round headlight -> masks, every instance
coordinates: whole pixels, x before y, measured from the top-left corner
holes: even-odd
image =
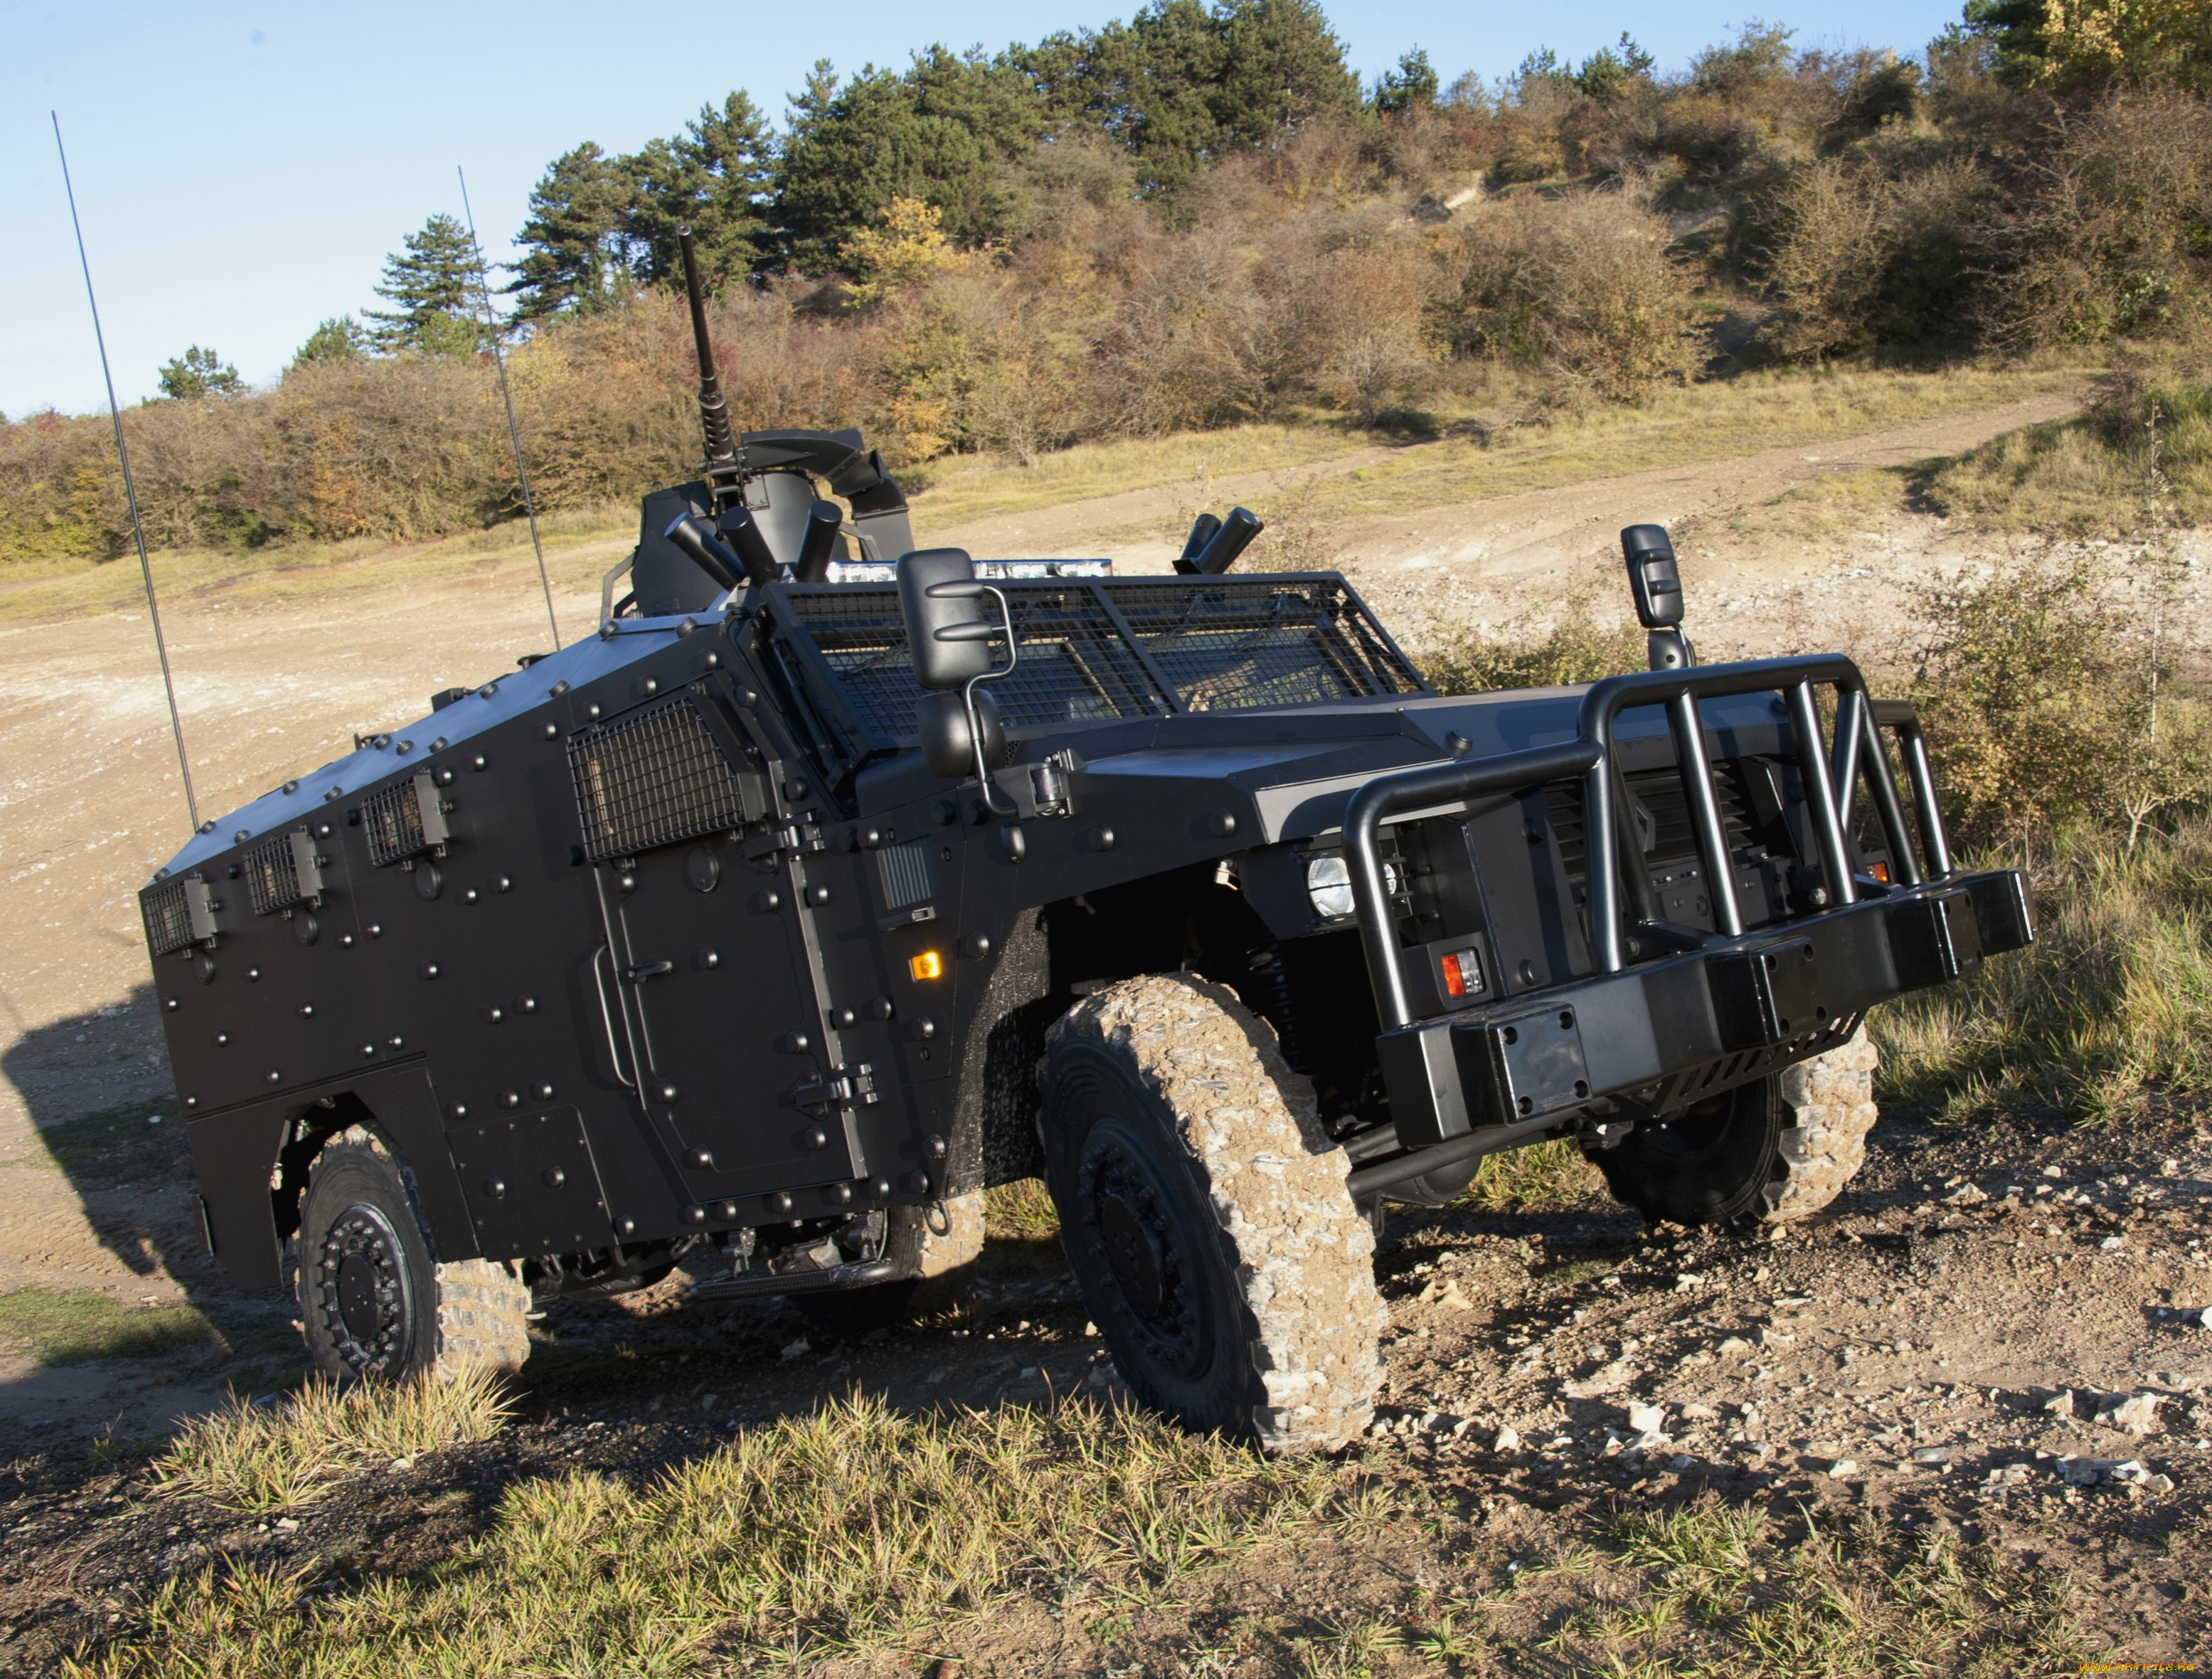
[[[1309,895],[1317,913],[1325,919],[1349,917],[1355,908],[1348,863],[1341,855],[1325,855],[1310,859],[1305,874]]]

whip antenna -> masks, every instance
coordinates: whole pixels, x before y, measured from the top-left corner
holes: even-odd
[[[95,294],[57,112],[50,110],[92,316],[130,518],[175,741],[188,815],[196,832],[200,825],[177,701],[157,604],[150,559],[135,495],[119,414]]]
[[[489,297],[486,266],[476,233],[466,189],[465,172],[456,165],[476,264],[480,293],[488,336],[496,365],[510,438],[556,648],[560,646],[560,640],[534,502],[520,446],[514,407],[498,331]]]

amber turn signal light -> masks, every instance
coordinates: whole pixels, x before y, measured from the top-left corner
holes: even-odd
[[[944,970],[943,959],[941,953],[932,950],[924,952],[910,959],[910,970],[914,979],[920,981],[934,980],[941,977]]]

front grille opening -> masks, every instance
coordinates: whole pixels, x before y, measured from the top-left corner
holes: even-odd
[[[739,781],[691,695],[680,694],[613,723],[570,736],[568,755],[587,858],[596,863],[719,832],[736,832],[745,823]]]

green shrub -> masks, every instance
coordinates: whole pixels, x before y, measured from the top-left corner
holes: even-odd
[[[1647,668],[1647,652],[1642,634],[1633,628],[1599,620],[1592,615],[1590,596],[1571,597],[1561,617],[1551,626],[1539,631],[1517,621],[1492,639],[1470,631],[1449,632],[1419,661],[1431,683],[1440,694],[1454,694],[1572,685]]]
[[[2203,703],[2174,685],[2173,640],[2157,602],[2123,602],[2104,571],[2085,556],[2045,555],[2007,564],[1989,574],[1933,586],[1920,601],[1920,642],[1912,694],[1934,749],[1939,788],[1954,840],[1970,845],[2080,824],[2124,824],[2131,832],[2158,812],[2200,798],[2212,787],[2212,751]]]

